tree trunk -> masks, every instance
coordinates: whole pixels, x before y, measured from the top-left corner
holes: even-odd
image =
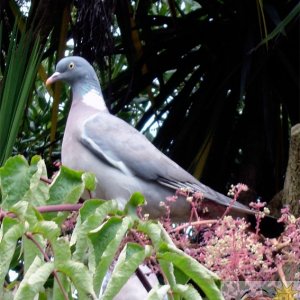
[[[283,195],[283,204],[289,205],[291,213],[297,217],[300,215],[300,207],[299,203],[300,197],[300,124],[297,124],[291,128],[291,136],[289,152],[289,157],[285,180],[284,184]]]

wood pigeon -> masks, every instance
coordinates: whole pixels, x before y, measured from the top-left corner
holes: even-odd
[[[157,218],[165,214],[165,208],[159,204],[170,196],[174,195],[176,191],[182,188],[195,192],[200,192],[204,197],[203,205],[206,217],[213,218],[221,216],[227,207],[233,200],[217,192],[200,182],[160,151],[141,133],[121,119],[109,113],[103,98],[98,78],[93,68],[84,58],[76,56],[62,58],[57,64],[55,73],[47,79],[46,86],[60,80],[71,85],[73,98],[67,122],[62,145],[62,164],[74,169],[93,172],[97,178],[96,197],[104,199],[116,199],[122,207],[134,192],[140,192],[145,196],[147,203],[143,211],[149,214],[151,218]],[[188,221],[191,213],[190,202],[183,196],[179,196],[175,203],[171,203],[171,217],[174,222]],[[230,210],[230,214],[241,216],[245,216],[253,213],[250,209],[236,201]]]

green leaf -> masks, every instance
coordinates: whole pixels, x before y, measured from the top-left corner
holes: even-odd
[[[152,221],[145,221],[147,222],[140,221],[138,225],[138,230],[145,233],[151,240],[157,252],[160,249],[161,245],[166,243],[175,246],[168,234],[163,227],[160,222],[154,221],[150,220]]]
[[[54,269],[54,262],[48,262],[46,263],[37,256],[26,273],[17,291],[14,299],[16,300],[33,299],[39,292],[43,290],[43,287],[45,283]]]
[[[202,298],[198,292],[193,286],[189,285],[182,285],[178,284],[174,287],[173,288],[173,292],[179,295],[183,298],[189,300],[202,300]]]
[[[24,214],[25,219],[29,224],[29,230],[32,230],[36,223],[40,221],[44,221],[44,214],[40,213],[37,209],[29,204],[28,205],[25,211],[25,209],[24,208],[25,216]],[[15,208],[20,202],[18,204],[13,207],[14,210]]]
[[[78,293],[78,298],[82,300],[85,300],[96,299],[96,296],[93,289],[93,281],[92,276],[90,272],[86,267],[85,265],[79,262],[68,260],[70,261],[63,262],[58,265],[57,266],[57,270],[64,273],[64,274],[68,276],[73,283]]]
[[[30,165],[30,169],[36,166],[36,171],[32,176],[30,180],[30,187],[26,193],[25,194],[22,200],[30,202],[32,205],[36,206],[40,206],[45,205],[47,201],[49,198],[49,184],[48,184],[44,182],[39,178],[43,177],[47,178],[47,173],[46,166],[44,160],[40,158],[42,157],[36,155],[36,156],[32,157]]]
[[[175,266],[174,267],[174,275],[176,279],[176,282],[179,284],[183,284],[183,285],[187,284],[187,283],[189,279],[189,277],[183,272]]]
[[[84,174],[83,172],[82,178],[85,183],[85,188],[89,191],[94,191],[96,188],[97,181],[96,183],[96,178],[95,174],[89,172],[85,172]]]
[[[52,250],[53,248],[55,266],[58,267],[58,265],[62,262],[63,262],[67,261],[71,259],[71,252],[69,243],[67,239],[67,237],[61,237],[53,242],[52,245]]]
[[[3,80],[1,80],[0,91],[0,166],[5,162],[12,153],[13,146],[20,128],[20,125],[24,115],[26,105],[29,101],[32,92],[37,70],[41,60],[42,48],[39,46],[40,40],[30,32],[19,33],[17,21],[10,36],[9,50],[5,54],[5,63],[3,63],[5,70]],[[20,34],[20,39],[16,37]]]
[[[22,242],[23,242],[24,262],[24,272],[26,273],[36,257],[38,257],[42,260],[43,259],[43,255],[36,245],[30,240],[28,238],[24,237],[23,236]],[[46,245],[46,241],[43,237],[39,235],[35,235],[35,237],[34,237],[37,243],[40,245],[42,249],[44,249]]]
[[[31,229],[33,236],[34,240],[39,244],[41,248],[45,250],[46,245],[46,241],[50,241],[53,248],[57,242],[57,238],[60,234],[60,230],[55,222],[51,221],[37,221]],[[24,267],[26,271],[29,268],[32,262],[35,258],[37,256],[43,259],[43,256],[36,244],[30,239],[23,237],[24,253]]]
[[[45,167],[44,162],[40,159],[37,163],[37,157],[33,158],[33,163],[29,166],[25,158],[21,155],[17,155],[8,159],[4,166],[0,168],[0,187],[2,195],[2,205],[1,205],[3,209],[8,209],[12,206],[18,202],[22,200],[28,201],[32,203],[37,205],[42,203],[43,204],[48,197],[46,184],[39,180],[40,176],[44,173]]]
[[[40,234],[45,238],[49,240],[50,242],[54,243],[61,232],[60,229],[56,223],[52,221],[40,221],[39,223],[38,221],[32,229],[33,233],[35,234],[39,233]]]
[[[68,241],[62,237],[62,238],[59,239],[52,243],[52,247],[54,256],[54,263],[57,270],[61,264],[63,264],[67,261],[70,261],[71,257],[71,253]],[[66,292],[71,293],[71,288],[70,283],[66,274],[62,273],[58,273],[58,276],[61,284]],[[65,299],[60,287],[58,284],[57,280],[54,281],[53,292],[53,299],[58,300],[63,300]]]
[[[9,267],[15,251],[17,243],[19,239],[25,231],[24,224],[19,223],[17,220],[5,217],[2,222],[1,226],[0,239],[0,296],[0,300],[2,296],[4,280],[6,275],[9,270]]]
[[[10,208],[10,212],[14,213],[20,220],[24,220],[26,218],[26,214],[29,206],[29,203],[25,201],[19,201]]]
[[[151,247],[147,245],[147,246],[143,247],[137,244],[132,243],[128,243],[124,248],[121,253],[116,264],[103,295],[102,294],[101,300],[110,300],[114,298],[133,273],[144,260],[147,256],[148,258],[151,254]]]
[[[95,229],[100,226],[109,213],[114,213],[117,209],[117,202],[113,200],[108,201],[98,200],[96,199],[86,200],[80,210],[79,214],[75,228],[72,235],[70,244],[73,245],[76,243],[76,249],[73,255],[74,260],[82,261],[85,253],[88,246],[88,234],[91,230]]]
[[[159,265],[167,279],[168,282],[172,290],[176,285],[176,279],[174,273],[174,267],[172,263],[173,262],[162,260],[163,259],[158,259]],[[179,300],[180,298],[181,297],[177,294],[174,294],[173,297],[174,300]]]
[[[86,173],[82,171],[76,171],[68,168],[64,166],[61,166],[59,173],[55,178],[50,187],[50,198],[48,204],[74,203],[76,203],[79,199],[83,193],[87,185],[89,188],[93,187],[93,181],[92,183],[94,177],[90,174]]]
[[[65,291],[68,293],[69,299],[72,299],[72,296],[70,282],[65,274],[61,273],[58,273],[57,275],[59,279],[60,283],[64,290]],[[58,283],[56,279],[54,282],[53,289],[53,296],[52,294],[50,299],[50,297],[45,297],[45,300],[51,299],[60,300],[64,300],[66,299],[63,293],[62,292],[61,288]]]
[[[145,204],[145,198],[140,192],[136,192],[132,194],[128,202],[126,203],[124,211],[127,214],[132,216],[136,218],[138,218],[136,212],[137,207]]]
[[[130,227],[132,226],[133,222],[130,217],[125,217],[122,221],[122,219],[116,217],[112,217],[98,229],[93,231],[88,234],[89,238],[93,247],[93,254],[95,261],[96,268],[95,272],[94,281],[94,288],[96,293],[98,294],[101,288],[102,282],[116,254],[125,235]]]
[[[27,230],[32,231],[33,227],[38,223],[36,222],[43,221],[43,217],[39,211],[34,207],[27,202],[25,201],[18,201],[14,206],[10,208],[10,212],[14,213],[19,220],[22,220],[22,222],[26,222],[27,226]]]
[[[171,263],[179,269],[195,282],[199,287],[204,292],[208,299],[224,299],[222,295],[220,290],[221,282],[218,276],[212,272],[196,261],[196,260],[175,247],[166,244],[164,250],[162,247],[157,256],[161,262],[163,260]]]
[[[170,289],[170,286],[168,285],[163,285],[165,286],[157,287],[152,288],[148,295],[147,300],[164,300],[167,294]]]
[[[121,218],[115,217],[111,217],[103,224],[98,228],[88,233],[88,237],[90,240],[93,247],[93,254],[95,262],[95,265],[99,265],[98,264],[106,249],[107,249],[110,242],[114,241],[119,229],[122,228],[122,223],[124,223],[124,222]],[[125,219],[125,222],[128,223],[127,221],[129,219]],[[128,228],[128,226],[127,227],[125,231],[125,233]],[[122,241],[122,236],[120,238]]]
[[[85,201],[79,211],[79,221],[82,223],[87,221],[90,222],[93,220],[88,220],[89,217],[94,216],[95,212],[97,213],[97,217],[101,217],[101,219],[105,217],[109,212],[111,210],[113,211],[117,209],[117,204],[114,200],[109,201],[97,199],[90,199]],[[91,224],[91,225],[95,226],[99,226],[99,222],[95,219],[95,223]]]

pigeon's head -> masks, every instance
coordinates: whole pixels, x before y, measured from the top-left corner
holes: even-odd
[[[82,84],[86,82],[90,83],[94,86],[99,84],[97,76],[93,68],[88,61],[81,57],[77,56],[72,56],[63,58],[59,61],[56,67],[55,73],[47,79],[46,84],[47,86],[57,81],[63,81],[69,84],[73,87],[78,83]]]

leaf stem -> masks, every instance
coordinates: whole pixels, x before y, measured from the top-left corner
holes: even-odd
[[[32,233],[30,232],[28,232],[24,234],[28,239],[32,241],[39,250],[42,253],[45,260],[45,261],[50,262],[50,258],[41,246],[35,239]],[[64,299],[69,300],[69,299],[68,295],[61,282],[56,270],[52,270],[54,271],[52,273],[56,280],[61,291],[63,295]]]

